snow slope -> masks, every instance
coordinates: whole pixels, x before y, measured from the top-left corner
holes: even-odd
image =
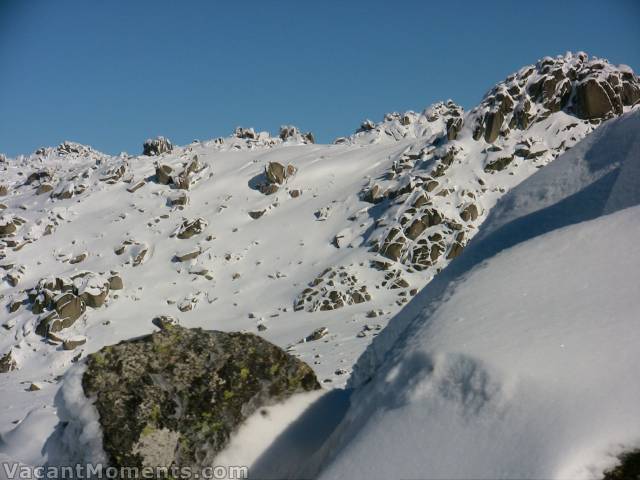
[[[385,329],[387,322],[462,251],[503,195],[617,115],[630,110],[640,82],[630,69],[579,53],[543,59],[518,71],[490,90],[478,106],[467,113],[452,102],[438,103],[419,113],[388,114],[381,123],[365,122],[357,132],[330,145],[313,145],[311,136],[288,126],[277,136],[240,128],[231,136],[177,147],[156,156],[123,154],[113,157],[72,142],[9,160],[0,155],[0,294],[0,388],[4,402],[0,408],[0,455],[31,464],[42,464],[53,453],[45,447],[62,415],[55,400],[63,375],[88,354],[110,344],[153,331],[152,317],[174,315],[183,326],[256,332],[309,363],[327,388],[345,386],[353,365],[375,337],[393,338],[401,329]],[[50,295],[64,301],[61,288],[98,299],[106,279],[118,275],[125,287],[108,291],[102,306],[89,307],[77,320],[56,333],[45,331]],[[577,108],[581,84],[594,79],[616,86],[617,105],[597,118],[581,117]],[[267,195],[260,188],[270,161],[297,168],[275,192]],[[370,376],[378,357],[364,354],[351,384]],[[170,169],[174,175],[188,170],[188,189],[161,181],[161,173]],[[181,224],[197,221],[200,230],[183,239]],[[197,253],[197,258],[177,262],[177,257]],[[162,142],[149,142],[149,148],[166,148]],[[374,342],[373,351],[386,342]]]
[[[639,193],[640,111],[636,111],[607,124],[549,166],[516,187],[496,205],[478,236],[458,258],[395,317],[359,361],[350,410],[324,448],[324,462],[331,459],[319,478],[600,478],[603,471],[613,465],[619,452],[640,446],[640,386],[637,381],[640,334],[637,323],[640,304],[638,285],[640,266],[640,197]]]

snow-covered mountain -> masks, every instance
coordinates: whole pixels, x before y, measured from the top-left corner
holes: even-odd
[[[477,107],[467,113],[450,101],[434,105],[421,112],[389,113],[380,124],[365,120],[357,132],[327,145],[316,145],[312,134],[287,126],[276,136],[239,127],[232,136],[178,147],[163,138],[146,141],[141,155],[109,156],[70,141],[17,158],[2,158],[0,188],[0,265],[4,273],[0,294],[5,306],[0,317],[0,383],[5,401],[0,412],[0,432],[8,432],[0,443],[0,454],[32,465],[44,462],[47,452],[41,448],[58,421],[54,399],[62,375],[74,364],[98,348],[153,331],[152,318],[162,315],[175,316],[180,324],[211,329],[253,331],[307,361],[327,388],[344,386],[358,357],[358,367],[349,384],[355,387],[375,374],[382,342],[370,344],[373,337],[394,338],[402,334],[398,326],[417,302],[411,302],[387,329],[388,321],[460,253],[486,218],[497,218],[491,209],[502,196],[589,135],[605,121],[636,108],[640,97],[640,80],[630,69],[579,53],[545,59],[518,71],[490,90]],[[500,209],[506,226],[519,214]],[[523,209],[523,196],[513,204]]]
[[[550,166],[514,188],[495,207],[469,248],[395,317],[360,360],[351,405],[332,437],[326,442],[324,452],[331,460],[319,478],[597,478],[618,463],[617,456],[640,447],[640,387],[637,381],[640,334],[637,323],[640,219],[640,164],[640,110],[608,123]]]

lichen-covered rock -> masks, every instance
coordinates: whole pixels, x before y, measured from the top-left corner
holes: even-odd
[[[160,136],[154,139],[148,139],[144,142],[143,147],[143,155],[151,156],[155,156],[170,152],[173,150],[173,145],[166,137]]]
[[[259,408],[282,400],[295,393],[314,390],[320,387],[311,367],[254,334],[186,329],[176,325],[168,325],[161,331],[105,348],[89,356],[82,382],[85,395],[92,400],[99,415],[103,438],[103,447],[111,466],[146,466],[162,464],[169,466],[200,468],[213,465],[215,455],[225,447],[233,431],[250,415]]]

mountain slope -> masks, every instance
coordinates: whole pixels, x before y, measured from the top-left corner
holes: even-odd
[[[354,135],[336,140],[332,145],[314,145],[313,136],[285,126],[277,137],[239,127],[232,136],[175,147],[163,137],[147,141],[142,155],[109,156],[72,142],[38,150],[32,155],[0,160],[0,266],[4,272],[0,292],[4,308],[0,314],[0,387],[7,393],[0,415],[0,431],[15,433],[27,419],[42,426],[34,436],[34,453],[1,443],[0,453],[23,451],[22,462],[43,462],[41,447],[57,418],[53,402],[62,375],[91,351],[153,330],[152,317],[174,315],[183,326],[254,331],[299,356],[313,367],[326,387],[343,386],[356,359],[409,299],[461,253],[499,198],[607,121],[632,108],[640,96],[640,82],[630,69],[579,53],[544,59],[515,73],[493,88],[476,108],[466,113],[452,102],[439,103],[419,113],[388,114],[381,123],[365,122]]]
[[[516,187],[495,207],[479,234],[465,252],[415,298],[389,325],[359,362],[359,385],[351,399],[351,407],[327,446],[334,458],[320,478],[601,478],[603,470],[615,465],[618,453],[639,447],[640,390],[634,366],[640,361],[637,345],[640,340],[636,319],[640,305],[637,294],[638,269],[640,265],[640,198],[638,194],[638,153],[640,146],[640,112],[634,112],[607,124],[550,166]]]

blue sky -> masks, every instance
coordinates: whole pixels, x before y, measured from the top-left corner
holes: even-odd
[[[275,132],[282,123],[313,131],[322,143],[352,132],[364,118],[379,120],[386,111],[420,110],[436,101],[450,98],[468,108],[474,106],[491,86],[515,70],[544,56],[580,50],[640,69],[640,2],[634,0],[592,1],[478,1],[438,2],[421,1],[273,0],[253,1],[173,0],[0,0],[0,151],[13,155],[30,152],[42,145],[56,145],[66,139],[85,143],[110,153],[138,153],[145,138],[162,134],[179,144],[230,134],[237,125]]]

